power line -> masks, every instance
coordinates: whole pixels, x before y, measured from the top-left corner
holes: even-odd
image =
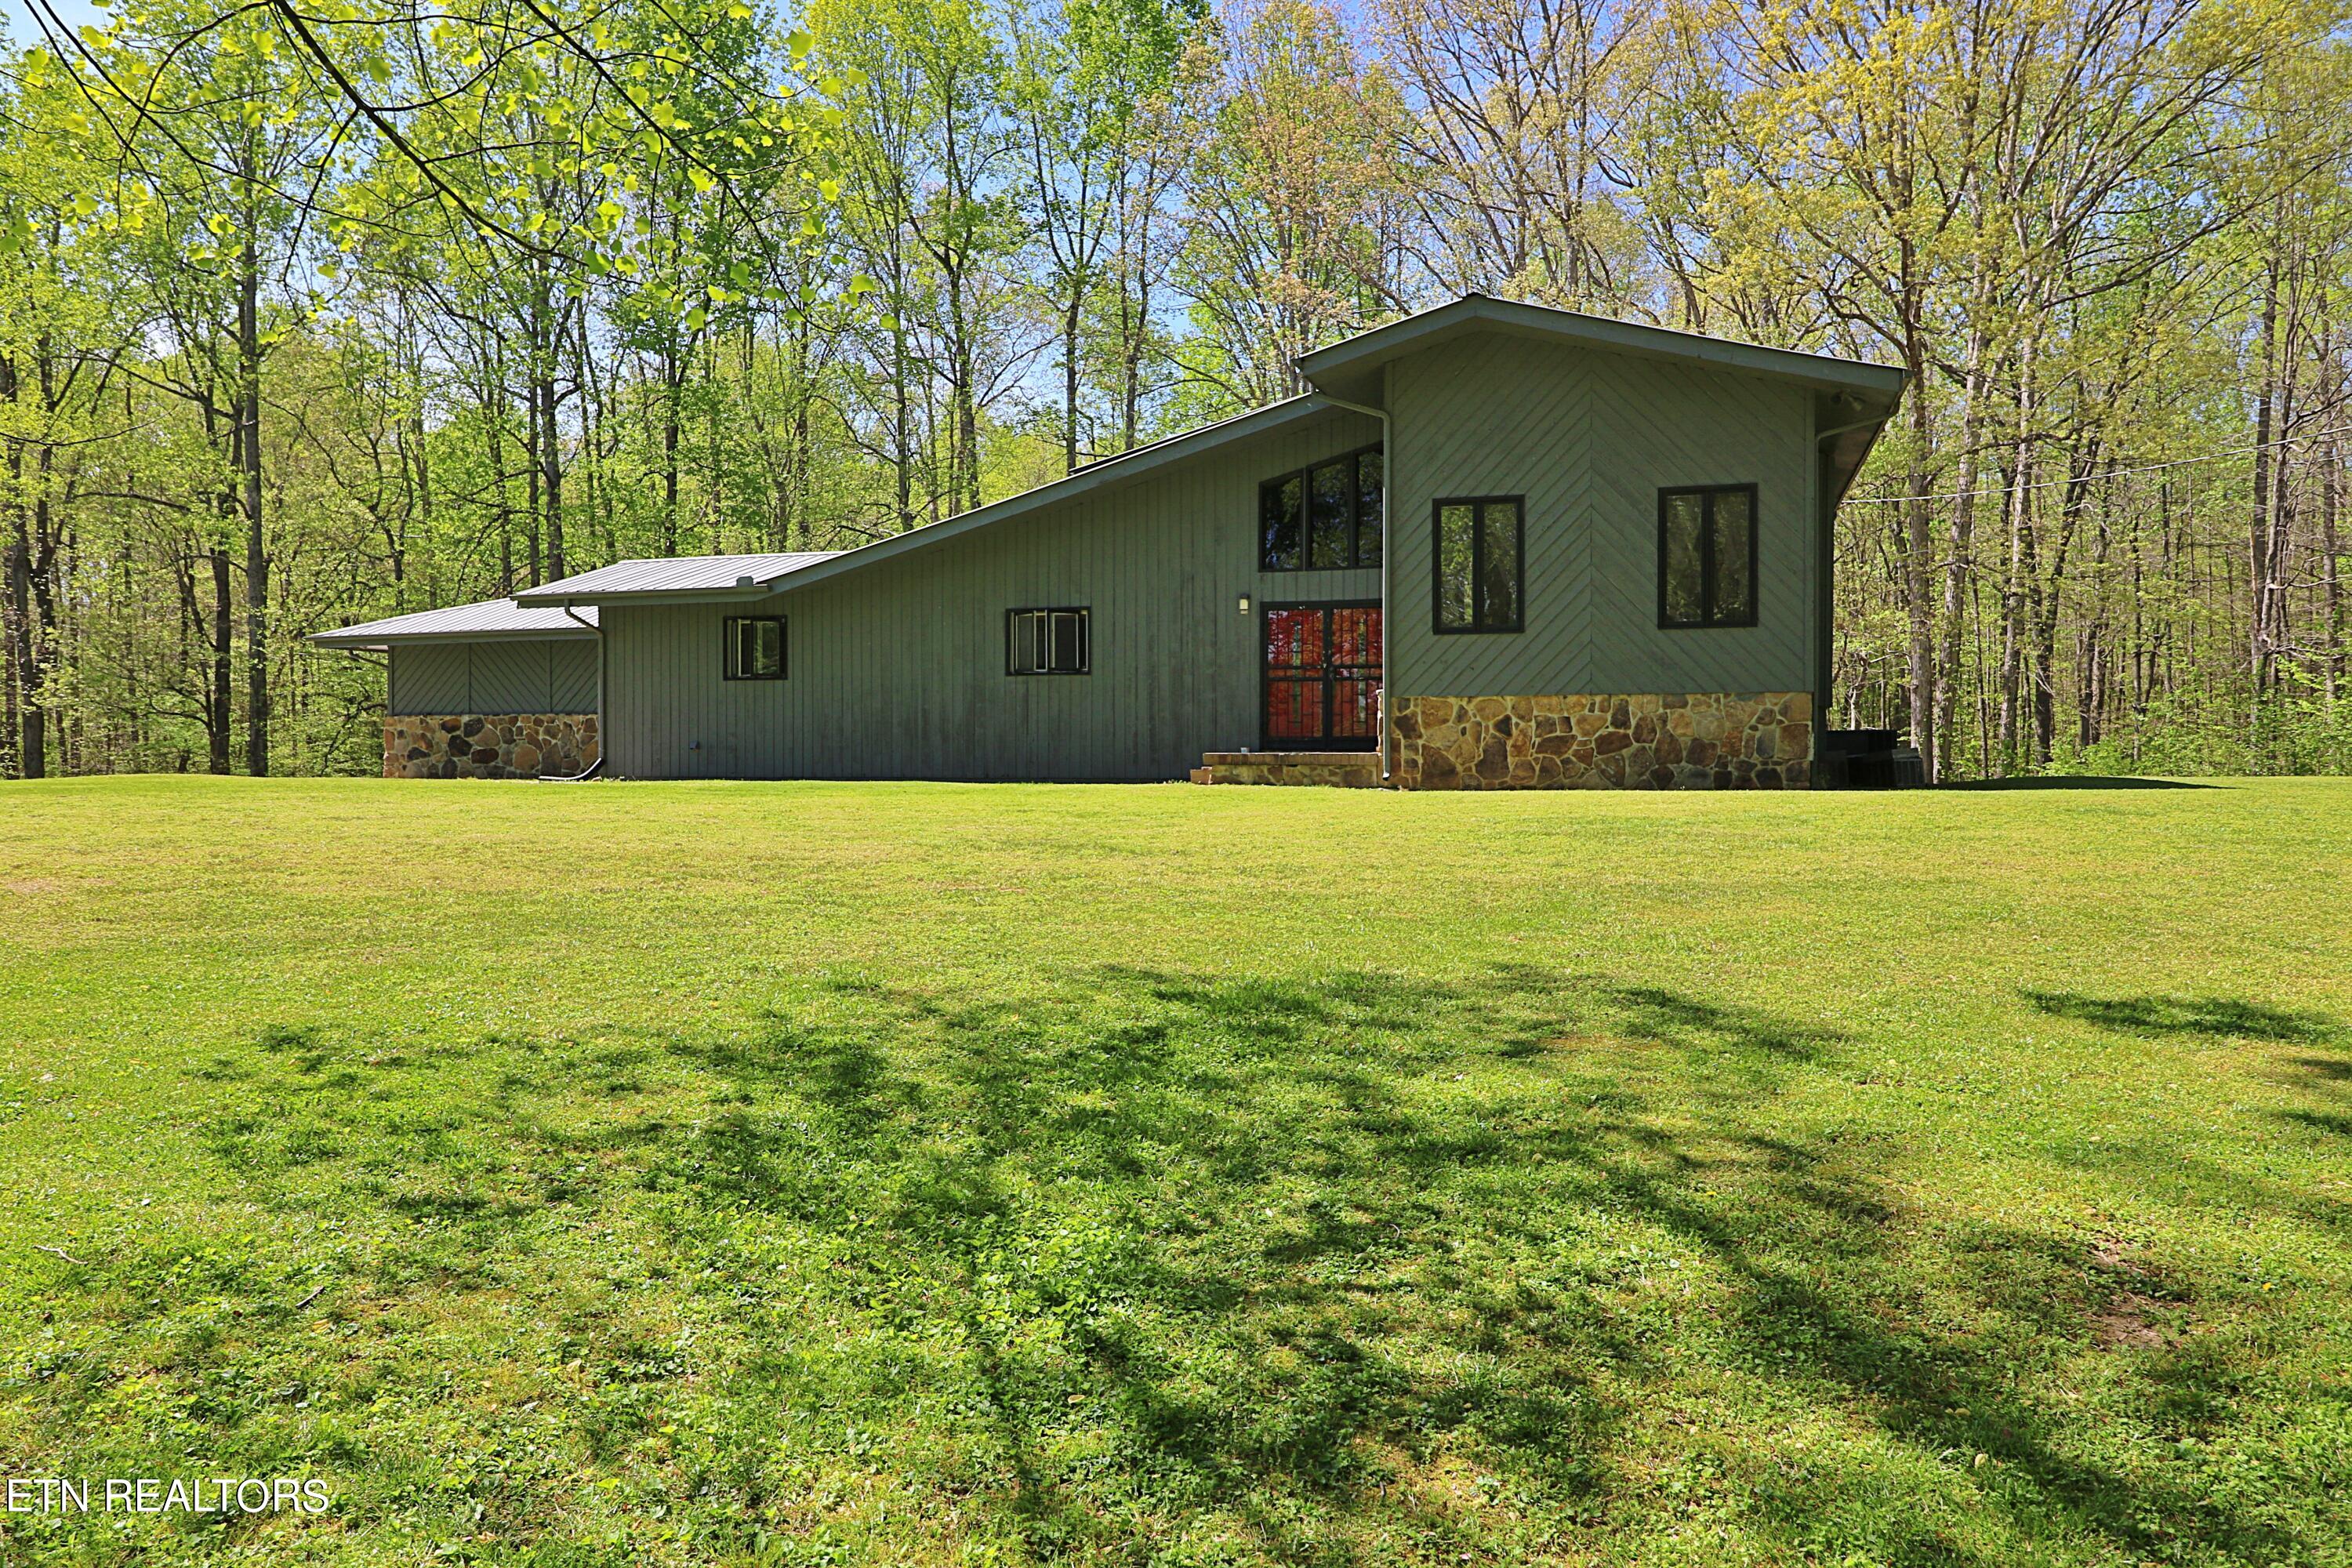
[[[2242,447],[2128,468],[2107,470],[2092,477],[2099,479],[2111,479],[2214,461],[2352,432],[2350,424]],[[1843,505],[1900,505],[1915,500],[1933,501],[1963,500],[1964,491],[1934,493],[1921,497],[1894,496],[1847,498]],[[2072,478],[2034,482],[2022,488],[2029,491],[2076,483]],[[2010,494],[2016,487],[1993,485],[1970,493],[1978,497]]]

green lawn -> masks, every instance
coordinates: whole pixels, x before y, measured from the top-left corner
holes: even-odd
[[[1410,796],[1258,789],[175,781],[0,785],[0,1471],[15,1476],[320,1477],[333,1500],[319,1517],[0,1515],[0,1563],[2289,1563],[2352,1561],[2352,782],[1865,795]]]

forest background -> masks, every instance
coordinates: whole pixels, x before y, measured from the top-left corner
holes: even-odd
[[[1942,778],[2066,772],[2352,772],[2343,572],[2352,327],[2352,58],[2341,0],[812,0],[797,14],[722,0],[123,0],[96,16],[19,0],[0,82],[0,776],[125,771],[373,772],[383,672],[299,639],[348,621],[481,598],[630,556],[853,547],[1018,491],[1166,434],[1294,393],[1300,353],[1464,290],[1906,366],[1914,388],[1841,512],[1837,538],[1836,717],[1909,730]]]

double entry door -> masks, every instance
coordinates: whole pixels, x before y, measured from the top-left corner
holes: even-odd
[[[1376,750],[1379,742],[1379,700],[1382,658],[1381,610],[1377,603],[1266,605],[1262,627],[1263,702],[1260,745],[1268,751]]]

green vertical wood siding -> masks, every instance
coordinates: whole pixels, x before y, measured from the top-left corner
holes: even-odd
[[[1388,369],[1388,405],[1393,418],[1391,690],[1398,696],[1671,691],[1811,690],[1815,684],[1815,590],[1820,569],[1810,392],[1770,378],[1483,334],[1400,359]],[[1663,487],[1734,483],[1759,485],[1759,626],[1748,629],[1661,630],[1656,625],[1656,491]],[[1444,497],[1526,496],[1525,628],[1520,634],[1436,635],[1433,629],[1433,502]]]
[[[606,767],[623,776],[685,776],[1137,780],[1179,778],[1208,751],[1255,745],[1258,722],[1258,605],[1270,602],[1377,598],[1376,570],[1260,574],[1256,564],[1257,485],[1262,479],[1378,440],[1378,423],[1360,415],[1328,410],[1174,467],[747,607],[607,605]],[[1089,606],[1092,672],[1085,676],[1007,676],[1004,613],[1018,606]],[[772,683],[720,679],[721,623],[728,614],[780,613],[788,618],[788,679]]]

